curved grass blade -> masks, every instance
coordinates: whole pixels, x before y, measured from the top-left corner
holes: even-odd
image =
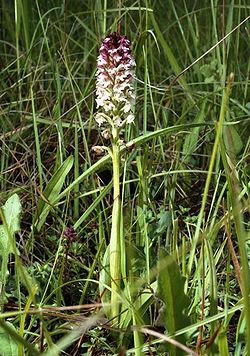
[[[60,167],[54,174],[45,189],[43,193],[43,197],[39,199],[36,217],[34,224],[38,231],[40,230],[44,223],[49,213],[53,207],[53,202],[58,199],[58,197],[64,183],[66,177],[73,165],[73,156],[69,156]]]

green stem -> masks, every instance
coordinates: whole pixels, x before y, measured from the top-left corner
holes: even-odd
[[[113,201],[112,218],[112,222],[110,244],[110,265],[111,287],[111,317],[116,319],[117,324],[120,307],[119,302],[119,295],[121,280],[121,270],[120,255],[121,257],[120,240],[121,207],[120,192],[120,154],[119,137],[119,133],[118,128],[114,127],[113,130],[112,156],[113,166]]]

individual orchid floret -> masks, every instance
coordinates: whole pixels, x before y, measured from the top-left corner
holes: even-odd
[[[121,126],[125,123],[131,123],[134,119],[134,112],[133,114],[135,100],[134,87],[134,71],[135,63],[131,51],[131,44],[126,36],[115,33],[109,35],[103,40],[99,51],[99,55],[97,61],[97,72],[96,76],[97,80],[96,89],[96,101],[98,112],[95,117],[98,124],[100,126],[107,122],[117,127]]]

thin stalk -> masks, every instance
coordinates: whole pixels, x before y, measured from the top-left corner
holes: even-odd
[[[36,119],[37,114],[36,116],[35,102],[33,94],[33,90],[31,87],[31,98],[32,110],[33,122],[35,139],[36,153],[37,158],[36,159],[37,164],[38,168],[39,181],[40,185],[40,189],[42,189],[43,185],[43,174],[42,161],[40,145],[40,141],[38,127]]]
[[[19,39],[20,33],[20,29],[21,17],[20,12],[21,14],[20,7],[20,2],[19,2],[16,0],[15,1],[15,35],[16,43],[15,41],[16,51],[16,56],[17,68],[17,72],[18,78],[21,78],[20,69],[20,50],[19,45],[20,37]],[[21,83],[22,82],[18,81],[18,85],[19,103],[20,107],[22,102],[21,97],[22,99],[21,92]],[[21,111],[21,106],[20,109]]]
[[[135,356],[141,356],[142,354],[141,350],[142,348],[142,340],[139,330],[135,329],[136,330],[133,330],[134,343],[135,351]],[[136,314],[134,309],[132,309],[133,319],[133,325],[138,325],[138,320],[137,322]]]
[[[121,282],[121,269],[120,258],[121,254],[120,243],[120,234],[121,212],[120,189],[120,157],[119,136],[119,132],[117,127],[113,127],[112,137],[113,135],[112,150],[113,176],[113,201],[112,218],[112,222],[110,244],[110,265],[111,287],[111,315],[112,319],[118,317],[120,308],[119,301],[119,294]]]
[[[78,135],[78,130],[76,125],[75,127],[75,136],[74,141],[75,145],[74,164],[74,178],[77,179],[79,175],[79,154]],[[79,185],[76,185],[75,190],[76,197],[74,200],[74,219],[79,219],[80,214],[79,197]],[[77,126],[77,121],[76,124]]]

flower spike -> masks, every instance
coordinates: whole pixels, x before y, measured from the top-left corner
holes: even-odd
[[[96,89],[96,101],[98,112],[95,117],[97,123],[100,126],[110,121],[116,127],[120,127],[125,123],[131,123],[134,119],[134,114],[133,112],[135,99],[134,88],[134,71],[135,63],[130,49],[131,44],[126,36],[115,33],[109,35],[103,40],[99,51],[99,55],[97,61],[97,72],[96,76],[97,80]],[[107,115],[111,119],[107,121]]]

